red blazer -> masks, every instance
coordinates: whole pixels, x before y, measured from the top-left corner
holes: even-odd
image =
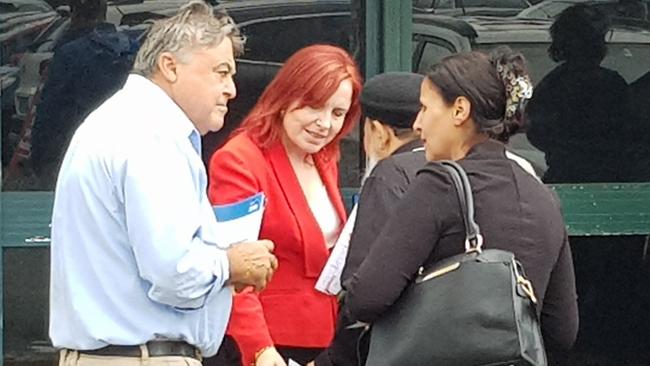
[[[235,295],[231,317],[227,331],[236,341],[243,355],[242,359],[244,366],[253,364],[255,353],[263,347],[273,345],[320,348],[329,346],[334,333],[337,309],[337,298],[315,291],[314,285],[329,255],[322,232],[310,209],[283,145],[279,142],[266,149],[262,149],[245,134],[239,134],[213,155],[210,162],[209,171],[210,176],[209,197],[213,204],[231,203],[261,191],[265,193],[267,200],[259,238],[272,240],[275,244],[275,254],[279,261],[279,268],[265,290],[258,294],[249,291]],[[338,186],[338,167],[336,162],[316,165],[330,198],[340,218],[341,227],[345,221],[345,210]]]

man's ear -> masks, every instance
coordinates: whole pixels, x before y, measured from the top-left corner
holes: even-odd
[[[177,59],[172,53],[168,52],[162,52],[159,56],[157,62],[160,73],[170,84],[176,82],[178,75],[177,76],[178,66],[179,63]]]
[[[465,123],[464,122],[470,119],[471,113],[471,102],[467,98],[463,96],[458,96],[454,102],[452,111],[453,115],[454,123],[457,127]]]

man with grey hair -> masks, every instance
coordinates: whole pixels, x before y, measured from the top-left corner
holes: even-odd
[[[60,365],[142,365],[200,365],[202,356],[215,354],[220,344],[229,318],[233,288],[252,286],[259,290],[264,287],[277,267],[277,259],[272,255],[273,243],[267,240],[229,245],[220,241],[213,212],[206,194],[207,177],[200,155],[200,135],[222,128],[228,101],[237,93],[232,79],[235,72],[234,53],[241,51],[243,41],[231,19],[226,16],[214,16],[210,7],[201,2],[193,2],[184,7],[174,17],[156,22],[152,27],[136,58],[133,71],[122,88],[87,117],[75,133],[63,161],[56,187],[52,226],[50,315],[50,335],[54,346],[61,349]]]

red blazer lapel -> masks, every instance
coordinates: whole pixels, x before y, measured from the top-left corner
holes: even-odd
[[[270,164],[275,174],[275,177],[281,188],[288,204],[295,217],[302,239],[304,258],[304,269],[306,277],[317,278],[320,274],[329,254],[325,244],[322,232],[316,220],[313,215],[287,155],[284,146],[279,142],[269,148],[266,153]],[[336,200],[333,200],[338,211],[339,209]]]

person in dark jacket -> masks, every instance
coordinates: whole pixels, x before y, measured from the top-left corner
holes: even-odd
[[[627,83],[618,72],[599,66],[607,54],[606,36],[610,28],[609,18],[598,9],[585,4],[578,4],[564,10],[552,25],[550,31],[552,41],[548,51],[552,61],[561,63],[540,81],[527,108],[528,123],[527,136],[531,143],[546,154],[548,169],[543,178],[545,183],[621,182],[629,180],[630,166],[626,163],[631,162],[627,147],[633,145],[636,137],[633,133],[630,97]]]
[[[61,161],[72,135],[87,115],[115,92],[122,87],[132,66],[138,48],[137,43],[124,33],[117,31],[114,25],[100,21],[88,33],[81,35],[57,48],[47,72],[47,78],[43,87],[40,103],[37,107],[32,134],[32,142],[31,157],[32,165],[40,181],[41,189],[47,190],[53,188]],[[93,16],[104,19],[106,12],[105,0],[77,0],[77,7],[85,6],[91,8],[88,13],[99,12]]]
[[[527,135],[531,143],[544,152],[549,168],[543,178],[545,183],[626,182],[644,180],[643,171],[648,168],[642,163],[648,151],[643,141],[647,131],[642,124],[645,103],[639,100],[638,85],[630,88],[619,72],[600,66],[607,53],[607,40],[611,20],[598,8],[585,4],[578,4],[564,10],[550,28],[552,41],[548,51],[552,60],[561,63],[539,83],[527,108],[528,126]],[[645,348],[646,329],[637,313],[630,309],[645,308],[645,300],[638,293],[637,283],[646,282],[642,270],[642,258],[645,251],[645,238],[638,236],[610,237],[577,237],[571,239],[580,305],[580,330],[575,351],[590,354],[604,365],[622,365],[637,357],[639,349]]]
[[[411,127],[420,109],[419,94],[423,76],[418,74],[403,72],[390,72],[375,76],[365,83],[360,98],[362,111],[365,117],[364,128],[364,147],[368,162],[366,169],[369,173],[364,179],[357,210],[357,217],[350,239],[349,248],[341,279],[343,286],[357,269],[369,251],[371,246],[397,203],[401,198],[418,171],[426,162],[421,141]],[[346,312],[340,310],[335,336],[331,346],[321,353],[315,361],[315,365],[355,366],[359,364],[357,353],[357,344],[363,329],[359,328],[347,329],[354,322],[344,316]],[[363,353],[367,353],[367,342],[361,340],[360,347]],[[342,303],[341,310],[346,306]]]
[[[505,146],[500,141],[508,134],[515,133],[523,124],[523,107],[532,94],[532,85],[527,74],[523,55],[502,48],[490,56],[480,52],[463,53],[450,56],[431,68],[422,84],[420,97],[422,108],[413,126],[424,143],[426,159],[431,162],[416,177],[375,240],[367,257],[348,283],[347,292],[343,300],[350,319],[372,324],[394,305],[404,290],[415,278],[420,267],[428,267],[439,260],[464,252],[465,231],[458,201],[450,176],[436,160],[456,160],[469,175],[475,202],[475,216],[484,237],[484,248],[503,249],[514,253],[522,264],[532,284],[538,300],[537,311],[541,319],[541,327],[547,351],[570,349],[575,340],[578,328],[577,298],[571,252],[558,200],[551,191],[514,161],[507,158]]]
[[[631,180],[639,182],[650,182],[650,135],[646,133],[650,127],[650,70],[629,85],[632,97],[632,104],[634,107],[634,113],[636,122],[635,126],[636,130],[635,133],[639,138],[633,147],[632,158],[634,161],[634,168],[633,175]]]
[[[365,117],[363,142],[367,160],[367,173],[363,181],[354,229],[351,235],[350,246],[341,280],[344,283],[356,270],[367,254],[370,246],[383,226],[389,214],[404,193],[417,172],[426,163],[422,143],[412,127],[420,108],[420,86],[424,77],[418,74],[405,72],[389,72],[372,77],[364,86],[360,100],[363,113]]]
[[[69,0],[67,2],[70,8],[70,19],[65,30],[59,39],[55,40],[54,50],[55,52],[62,46],[93,31],[96,26],[106,21],[107,0]]]

